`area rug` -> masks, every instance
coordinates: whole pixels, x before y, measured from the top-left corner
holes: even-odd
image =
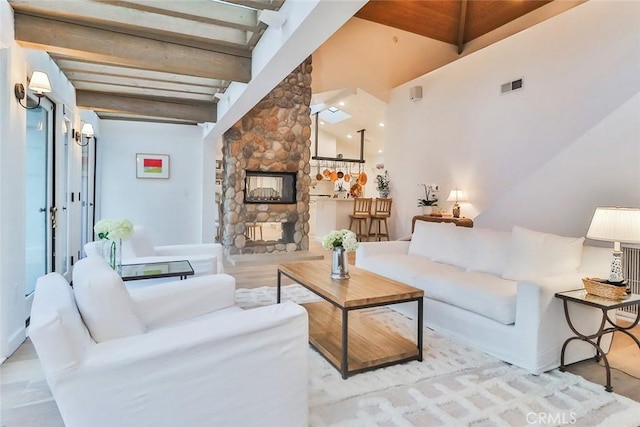
[[[469,347],[463,346],[425,327],[424,334],[423,362],[415,361],[354,375],[346,380],[318,353],[310,347],[310,426],[471,426],[475,427],[540,425],[549,426],[571,425],[588,426],[637,427],[640,423],[640,404],[623,396],[605,391],[602,385],[589,382],[579,376],[555,370],[536,376]],[[415,338],[415,322],[387,308],[362,310],[386,327],[396,330],[410,339]],[[238,289],[236,294],[237,304],[246,309],[275,303],[275,287],[262,287],[254,289]],[[283,301],[292,300],[299,303],[317,300],[316,296],[299,285],[283,286]]]

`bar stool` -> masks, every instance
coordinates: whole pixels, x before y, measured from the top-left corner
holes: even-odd
[[[380,241],[383,236],[389,241],[389,236],[387,220],[391,215],[392,198],[376,198],[374,211],[371,215],[370,223],[368,233],[369,237]],[[384,225],[384,234],[382,231],[382,225]],[[372,234],[372,228],[374,232]]]
[[[349,229],[351,230],[355,221],[357,229],[353,230],[356,234],[357,241],[362,241],[363,237],[366,241],[368,237],[367,226],[367,222],[371,216],[370,212],[372,204],[372,198],[354,198],[354,206],[353,213],[349,215],[350,219]]]

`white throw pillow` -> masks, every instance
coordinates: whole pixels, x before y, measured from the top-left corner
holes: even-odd
[[[516,226],[513,226],[510,253],[508,262],[502,278],[513,280],[522,280],[566,274],[576,273],[581,261],[584,238],[566,237],[548,233],[543,233]]]
[[[101,342],[146,333],[147,329],[137,312],[136,308],[121,278],[101,257],[88,257],[75,264],[73,272],[73,285],[76,302],[82,318],[95,342]]]
[[[415,255],[424,256],[430,259],[437,256],[442,249],[442,241],[447,235],[447,231],[457,226],[451,223],[434,223],[422,221],[416,221],[414,230],[409,247],[408,252],[409,255]]]
[[[453,227],[443,227],[438,230],[438,250],[432,258],[433,261],[439,262],[465,269],[470,262],[470,257],[474,255],[469,251],[468,242],[472,229],[468,227],[455,226]]]
[[[495,274],[499,276],[503,274],[509,258],[509,251],[511,243],[511,232],[493,230],[480,228],[473,228],[468,239],[469,262],[467,266],[467,271],[474,271]]]

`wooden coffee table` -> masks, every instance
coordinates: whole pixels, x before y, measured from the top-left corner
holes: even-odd
[[[341,374],[343,379],[357,373],[381,367],[413,360],[422,361],[423,323],[423,291],[396,281],[350,266],[349,271],[351,278],[343,280],[330,279],[330,265],[320,261],[309,261],[282,264],[278,266],[277,285],[277,302],[280,303],[282,274],[290,278],[324,299],[324,301],[301,304],[307,309],[309,316],[309,343],[324,356]],[[416,343],[385,327],[369,317],[353,311],[368,308],[414,301],[418,303],[417,334]]]

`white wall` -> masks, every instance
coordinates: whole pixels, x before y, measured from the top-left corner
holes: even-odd
[[[471,203],[462,205],[462,215],[476,218],[476,225],[507,229],[515,224],[568,235],[584,235],[594,209],[599,205],[640,206],[640,106],[637,98],[640,90],[640,59],[640,2],[595,1],[585,3],[549,20],[396,88],[392,93],[388,112],[389,139],[385,147],[385,161],[392,178],[397,236],[410,232],[410,218],[419,212],[416,200],[423,195],[419,183],[439,183],[441,201],[456,186],[466,190]],[[525,89],[500,96],[500,84],[523,77]],[[409,86],[423,86],[423,99],[416,102],[409,101]],[[451,202],[442,202],[441,207],[451,208]]]
[[[103,120],[101,124],[101,136],[97,146],[100,199],[96,219],[109,218],[127,218],[135,224],[143,225],[150,233],[155,245],[201,242],[202,212],[202,151],[202,130],[199,126]],[[170,179],[136,179],[136,153],[165,154],[170,155]],[[215,212],[211,211],[212,219]]]
[[[14,39],[13,11],[6,0],[0,0],[0,361],[12,353],[24,341],[27,310],[25,299],[25,218],[26,110],[20,107],[14,95],[14,84],[21,83],[27,86],[27,77],[34,69],[48,73],[53,91],[47,95],[56,105],[58,113],[56,117],[56,133],[59,134],[62,124],[62,111],[66,110],[69,118],[76,116],[75,91],[64,75],[46,53],[24,49],[18,46]]]

